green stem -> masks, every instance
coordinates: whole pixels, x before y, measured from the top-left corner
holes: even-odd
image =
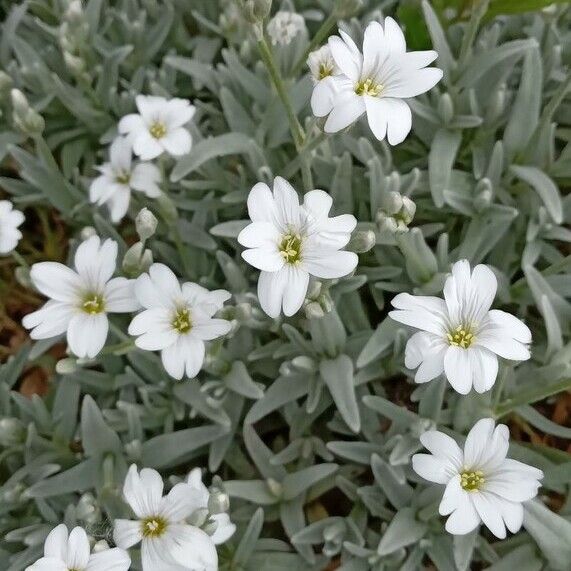
[[[271,49],[263,34],[258,41],[258,48],[262,59],[267,69],[273,84],[285,108],[289,121],[293,139],[297,150],[299,151],[303,144],[305,137],[304,131],[294,111],[288,94],[279,72],[275,64]]]
[[[306,156],[326,139],[326,135],[324,132],[320,132],[318,136],[312,139],[307,138],[305,143],[299,152],[298,156],[285,167],[283,171],[283,175],[286,179],[294,175],[301,166],[302,164],[302,157]]]
[[[27,269],[29,269],[29,265],[27,261],[25,260],[21,254],[19,254],[16,250],[12,250],[11,254],[15,261],[21,266]]]
[[[506,380],[508,376],[508,373],[511,367],[505,363],[501,363],[499,375],[494,387],[494,392],[492,402],[492,409],[495,409],[499,404]]]
[[[512,412],[519,407],[539,401],[561,392],[571,390],[571,377],[552,384],[544,386],[535,386],[531,389],[522,392],[511,398],[506,399],[495,407],[494,414],[495,418],[500,418]]]
[[[292,71],[292,76],[297,77],[305,65],[309,54],[317,48],[329,34],[332,28],[336,25],[338,18],[336,13],[334,10],[322,24],[313,37],[302,55],[295,65]]]

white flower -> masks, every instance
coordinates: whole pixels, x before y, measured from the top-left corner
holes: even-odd
[[[535,497],[540,486],[539,480],[543,478],[543,471],[506,457],[509,445],[509,432],[507,426],[501,424],[494,428],[494,419],[486,418],[477,422],[468,434],[463,452],[452,437],[438,431],[427,431],[419,439],[432,454],[415,454],[412,458],[413,469],[422,477],[432,482],[447,485],[438,511],[443,515],[450,515],[446,523],[446,530],[453,534],[462,535],[471,532],[482,522],[500,539],[506,538],[506,527],[514,534],[522,525],[524,509],[522,503]]]
[[[294,12],[282,11],[278,11],[270,21],[267,26],[267,32],[273,45],[279,44],[284,45],[289,45],[297,35],[305,29],[305,21],[303,16]]]
[[[476,265],[472,272],[468,260],[463,260],[453,264],[452,275],[447,278],[444,287],[444,299],[426,296],[413,296],[407,293],[398,294],[391,302],[395,309],[388,314],[394,320],[421,330],[413,335],[407,343],[405,354],[405,365],[410,369],[418,368],[415,378],[416,383],[427,382],[437,377],[443,372],[454,389],[461,394],[467,394],[473,388],[480,393],[490,390],[496,380],[498,369],[498,356],[512,360],[526,360],[530,358],[528,345],[531,341],[531,332],[523,322],[509,313],[499,310],[490,310],[497,288],[497,280],[492,271],[484,265]]]
[[[232,295],[228,291],[222,290],[209,291],[197,284],[188,282],[181,285],[173,272],[165,264],[155,263],[150,268],[148,274],[143,274],[136,280],[135,293],[144,310],[133,319],[129,327],[129,334],[139,336],[135,342],[139,348],[152,351],[160,350],[163,365],[168,374],[179,380],[186,374],[190,378],[195,377],[201,369],[205,354],[205,341],[212,340],[224,335],[230,331],[232,325],[226,320],[212,317]]]
[[[209,518],[216,522],[216,530],[211,536],[213,542],[217,545],[224,543],[233,535],[236,530],[236,526],[230,521],[230,516],[226,513],[218,513],[216,514],[211,514]],[[188,474],[187,482],[189,486],[200,494],[200,508],[207,509],[210,497],[210,493],[208,489],[202,481],[202,472],[200,468],[195,468]]]
[[[44,262],[33,264],[31,271],[31,279],[37,289],[50,299],[42,308],[24,317],[22,325],[31,330],[31,338],[36,339],[43,339],[57,336],[67,331],[67,341],[70,349],[79,358],[94,358],[104,346],[108,332],[108,313],[118,313],[135,311],[140,307],[135,299],[133,287],[135,282],[122,277],[112,278],[116,267],[117,245],[115,241],[108,239],[101,243],[99,236],[92,236],[81,244],[77,249],[74,262],[75,270],[56,262]]]
[[[186,518],[190,517],[194,511],[200,508],[200,494],[185,483],[176,484],[165,497],[163,494],[163,480],[156,470],[144,468],[139,473],[136,466],[132,465],[129,470],[124,483],[123,493],[125,500],[131,507],[137,519],[133,520],[117,519],[114,523],[114,542],[125,550],[141,542],[142,571],[218,571],[218,559],[215,546],[209,535],[200,529],[187,523]]]
[[[151,198],[156,198],[160,196],[161,192],[159,185],[161,181],[161,174],[159,169],[150,162],[140,162],[134,165],[132,163],[131,143],[125,137],[117,137],[110,146],[110,161],[97,168],[102,175],[93,180],[89,188],[90,202],[100,205],[108,202],[112,221],[119,222],[125,215],[128,209],[131,195],[131,191],[139,191]]]
[[[341,71],[341,75],[334,76],[335,92],[331,110],[327,92],[312,105],[315,116],[328,116],[323,129],[328,133],[337,132],[349,126],[365,113],[372,132],[379,141],[387,136],[389,144],[395,145],[403,141],[410,131],[412,122],[411,111],[404,99],[411,98],[430,90],[442,77],[441,69],[425,67],[438,57],[435,51],[406,52],[405,38],[397,23],[392,18],[386,17],[384,27],[378,22],[370,22],[364,32],[363,54],[347,34],[340,30],[340,36],[329,37],[329,45],[333,59]]]
[[[314,115],[321,117],[326,115],[332,110],[334,98],[336,93],[336,84],[335,79],[341,72],[332,56],[329,46],[325,45],[309,54],[307,62],[314,83],[314,87],[311,98],[311,105]]]
[[[300,308],[306,296],[310,276],[326,279],[339,278],[350,274],[355,268],[359,259],[355,253],[341,250],[349,241],[351,233],[356,227],[356,217],[347,214],[331,218],[327,217],[332,206],[332,198],[323,190],[313,190],[304,195],[303,205],[299,204],[298,195],[291,185],[281,177],[275,177],[273,191],[264,183],[257,183],[250,192],[248,198],[248,212],[252,222],[239,233],[238,242],[247,248],[241,255],[247,262],[261,271],[258,283],[258,295],[261,307],[271,318],[276,318],[283,309],[286,316],[294,315]]]
[[[0,200],[0,254],[7,254],[16,248],[18,241],[22,238],[22,234],[18,228],[25,220],[23,213],[18,210],[14,209],[12,203],[6,200]]]
[[[69,533],[66,525],[62,524],[52,530],[47,537],[44,546],[44,556],[32,565],[27,567],[25,571],[128,571],[131,561],[127,552],[119,548],[108,549],[91,554],[89,540],[83,528],[77,526]]]
[[[174,98],[169,100],[162,97],[138,95],[135,100],[139,113],[127,115],[120,120],[118,127],[120,133],[126,135],[132,144],[134,153],[143,160],[152,160],[166,151],[169,155],[178,156],[187,154],[191,150],[192,141],[190,133],[183,127],[193,116],[196,110],[187,99]]]

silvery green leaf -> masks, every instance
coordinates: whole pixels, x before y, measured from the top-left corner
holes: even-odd
[[[320,364],[320,371],[321,377],[327,386],[340,414],[353,432],[359,432],[361,424],[359,410],[355,394],[354,373],[353,363],[347,355],[340,355],[334,359],[326,360],[322,360]]]
[[[284,500],[290,500],[295,498],[301,494],[308,491],[310,487],[324,479],[329,477],[337,471],[339,467],[337,464],[329,463],[325,463],[309,467],[286,475],[282,481],[283,487],[283,496]]]
[[[142,460],[145,466],[156,468],[164,468],[172,466],[185,460],[184,458],[199,448],[213,441],[226,433],[227,429],[221,426],[211,425],[185,429],[165,434],[161,434],[148,440],[143,444],[142,453]]]
[[[530,545],[524,545],[517,547],[511,551],[489,567],[487,571],[512,571],[516,569],[519,571],[539,571],[544,567],[544,563],[537,555],[534,548]]]
[[[122,449],[121,441],[115,431],[111,430],[105,421],[101,412],[97,405],[91,396],[87,395],[83,400],[81,411],[81,424],[82,444],[87,456],[93,456],[110,452],[120,453]]]
[[[542,96],[541,90],[537,87],[543,84],[542,63],[539,48],[535,46],[525,54],[521,82],[511,110],[510,117],[505,129],[503,141],[507,154],[511,157],[525,149],[538,123]]]
[[[395,468],[386,463],[378,454],[373,454],[371,461],[371,466],[376,483],[381,489],[389,501],[395,508],[400,509],[405,507],[409,503],[413,493],[412,489],[401,476],[402,472],[397,468]]]
[[[74,492],[81,492],[94,487],[96,482],[99,460],[95,457],[84,461],[67,470],[49,478],[40,481],[29,488],[27,492],[30,497],[37,498],[46,498]]]
[[[261,399],[264,395],[264,391],[254,382],[249,374],[247,369],[243,362],[239,361],[235,361],[232,365],[230,372],[226,374],[223,379],[227,387],[239,394],[250,399]]]
[[[235,154],[249,154],[255,151],[261,153],[253,139],[241,133],[229,133],[201,141],[192,148],[192,152],[179,160],[172,171],[170,177],[173,182],[179,181],[208,161],[214,158]]]
[[[226,413],[222,408],[211,406],[205,394],[200,389],[200,385],[196,379],[191,379],[184,383],[175,385],[173,392],[177,398],[195,408],[198,412],[214,422],[226,427],[230,427],[231,423],[230,419]]]
[[[433,200],[437,207],[442,207],[444,204],[444,191],[449,189],[449,185],[452,168],[459,148],[462,136],[460,131],[452,131],[445,129],[440,129],[436,133],[432,142],[429,157],[429,176],[430,188]]]
[[[248,481],[228,481],[224,482],[225,489],[230,496],[243,499],[260,505],[271,505],[279,503],[279,498],[273,494],[268,487],[266,481],[262,480],[250,480]]]
[[[379,357],[393,345],[396,330],[402,327],[394,321],[388,317],[380,323],[363,348],[357,359],[357,367],[361,368],[365,367]]]
[[[436,14],[431,5],[427,0],[423,0],[422,7],[425,19],[432,41],[434,48],[438,53],[437,65],[444,70],[446,81],[451,81],[450,75],[455,69],[456,63],[453,56],[444,31]]]
[[[563,208],[560,194],[554,182],[542,171],[535,167],[530,166],[512,165],[509,170],[518,178],[534,189],[544,204],[555,223],[561,224],[563,220]]]
[[[454,550],[454,558],[458,571],[469,571],[470,565],[478,538],[479,533],[479,529],[477,529],[465,535],[454,536],[453,540]]]
[[[434,254],[427,244],[422,232],[419,228],[413,228],[408,232],[398,236],[398,243],[405,258],[407,271],[411,279],[417,284],[429,282],[438,271],[438,264]]]
[[[428,528],[426,524],[418,521],[412,508],[403,508],[397,512],[382,536],[380,543],[377,550],[378,554],[382,556],[388,555],[404,547],[418,542],[426,533]]]
[[[264,521],[264,513],[262,509],[258,508],[250,520],[246,529],[235,551],[232,561],[237,566],[243,565],[247,562],[254,551],[256,543],[260,535]]]
[[[524,527],[537,543],[543,554],[553,569],[557,571],[567,571],[571,560],[571,522],[551,511],[538,500],[533,500],[525,503],[524,518]]]

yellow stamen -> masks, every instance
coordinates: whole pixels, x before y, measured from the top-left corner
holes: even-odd
[[[173,319],[172,324],[173,328],[182,334],[187,333],[192,327],[192,322],[189,309],[184,308],[177,311]]]
[[[460,347],[465,349],[471,346],[475,340],[475,336],[472,332],[468,326],[464,326],[460,325],[455,329],[447,333],[447,338],[450,345]]]
[[[377,82],[372,78],[367,78],[359,81],[355,86],[355,93],[360,96],[367,95],[375,97],[381,93],[383,89],[383,85]]]
[[[91,294],[85,297],[81,307],[83,311],[89,314],[98,314],[104,311],[104,300],[102,296],[98,294]]]
[[[294,234],[287,234],[283,236],[278,248],[286,263],[293,264],[298,264],[301,260],[301,247],[302,241],[301,236]]]
[[[167,132],[167,129],[163,122],[156,121],[150,126],[149,131],[152,136],[156,139],[159,139],[165,136]]]
[[[485,479],[482,471],[478,470],[476,471],[465,471],[460,474],[461,478],[461,487],[465,490],[471,492],[478,491],[485,482]]]
[[[159,537],[165,533],[167,526],[167,522],[164,518],[160,517],[150,517],[145,519],[141,523],[141,529],[143,537],[149,537],[154,538]]]

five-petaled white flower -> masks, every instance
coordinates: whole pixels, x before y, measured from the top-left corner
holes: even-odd
[[[120,547],[127,549],[141,542],[142,571],[218,571],[218,560],[215,544],[207,533],[186,521],[201,505],[200,493],[185,483],[180,483],[174,486],[167,495],[163,496],[163,481],[157,470],[144,468],[139,473],[136,466],[132,464],[124,481],[123,496],[136,516],[136,520],[116,519],[114,523],[114,541]]]
[[[6,200],[0,200],[0,254],[6,254],[15,249],[19,241],[22,237],[22,234],[18,228],[25,220],[24,214],[18,210],[14,209],[12,203]]]
[[[250,192],[247,200],[248,212],[252,222],[239,233],[238,242],[247,249],[241,254],[247,262],[261,271],[258,283],[258,295],[261,307],[272,318],[278,317],[282,308],[286,316],[293,316],[303,304],[307,291],[310,276],[326,279],[339,278],[350,274],[355,268],[359,259],[355,253],[341,250],[350,241],[351,232],[356,228],[356,220],[354,216],[347,214],[329,218],[328,214],[332,206],[332,198],[323,190],[313,190],[305,194],[303,204],[299,204],[298,195],[291,185],[281,177],[275,177],[273,193],[265,183],[257,183]]]
[[[161,192],[159,185],[161,180],[161,173],[157,166],[149,162],[139,162],[134,165],[132,163],[132,149],[131,144],[126,137],[117,137],[110,146],[110,161],[97,168],[101,175],[93,180],[89,188],[90,201],[99,205],[108,203],[112,221],[119,222],[125,215],[128,209],[131,195],[131,191],[140,191],[150,198],[156,198],[160,196]]]
[[[216,524],[216,528],[211,537],[216,545],[224,543],[233,535],[236,530],[236,526],[231,521],[228,513],[216,513],[209,516]],[[210,493],[208,489],[202,481],[202,470],[194,467],[188,475],[187,482],[189,486],[200,494],[200,507],[207,510],[209,506]]]
[[[134,153],[143,160],[152,160],[166,151],[169,155],[178,156],[185,155],[190,151],[192,143],[191,134],[183,127],[193,116],[196,110],[187,99],[174,98],[169,100],[162,97],[138,95],[135,100],[139,113],[127,115],[120,120],[118,127],[120,133],[127,136],[132,145]]]
[[[411,111],[404,99],[415,97],[431,89],[442,77],[442,70],[435,68],[425,68],[438,57],[435,51],[406,52],[405,38],[397,23],[392,18],[386,17],[384,27],[378,22],[370,22],[365,30],[362,54],[350,36],[340,30],[340,36],[331,36],[328,41],[333,59],[342,73],[333,77],[336,90],[330,110],[329,92],[324,90],[324,100],[315,102],[313,106],[314,113],[318,116],[328,116],[323,129],[328,133],[337,132],[349,126],[365,113],[370,127],[375,137],[380,141],[386,137],[391,145],[401,143],[410,131],[412,123]]]
[[[25,571],[128,571],[131,561],[127,552],[119,548],[107,549],[91,554],[90,544],[84,528],[76,527],[69,533],[66,525],[62,524],[52,530],[47,537],[44,546],[44,556],[32,565],[27,567]]]
[[[269,22],[266,29],[272,44],[276,45],[280,44],[284,46],[290,44],[295,37],[306,29],[304,17],[294,12],[282,11],[278,11]]]
[[[512,360],[526,360],[530,358],[528,345],[531,341],[531,332],[523,322],[509,313],[499,310],[490,310],[497,288],[497,280],[492,271],[484,265],[477,265],[471,273],[469,261],[463,260],[453,264],[452,275],[447,278],[444,287],[444,299],[426,296],[414,296],[407,293],[398,294],[391,302],[395,309],[388,314],[394,320],[421,330],[413,335],[407,343],[405,354],[405,366],[410,369],[418,368],[415,378],[416,383],[428,382],[444,372],[452,387],[461,394],[467,394],[473,388],[480,393],[489,390],[495,382],[498,371],[498,356]]]
[[[426,431],[420,438],[422,443],[432,454],[415,454],[412,459],[413,469],[422,477],[432,482],[447,485],[439,507],[440,515],[450,515],[446,523],[446,530],[455,535],[468,534],[482,522],[500,539],[506,538],[506,527],[514,534],[522,526],[524,510],[522,503],[536,497],[543,471],[515,460],[506,458],[509,445],[509,432],[507,426],[501,424],[494,428],[494,419],[486,418],[477,422],[469,433],[462,451],[454,439],[440,431]]]
[[[135,342],[138,348],[151,351],[160,350],[163,365],[168,374],[179,380],[185,375],[190,378],[195,377],[201,369],[205,354],[205,341],[213,340],[230,332],[231,324],[226,320],[212,317],[232,295],[228,291],[221,290],[210,291],[194,283],[188,282],[181,285],[173,272],[165,264],[155,263],[150,267],[149,272],[138,277],[135,284],[135,295],[145,310],[133,318],[129,328],[129,334],[138,336]]]
[[[326,115],[331,111],[336,91],[336,83],[334,78],[342,73],[332,57],[331,51],[328,45],[325,45],[320,48],[310,53],[308,56],[307,64],[310,70],[314,86],[311,98],[311,105],[314,115],[321,117]]]
[[[57,262],[42,262],[34,264],[31,270],[31,279],[37,289],[50,299],[42,308],[24,317],[22,325],[31,330],[31,338],[36,339],[43,339],[57,336],[67,331],[67,341],[70,349],[79,358],[94,358],[104,346],[108,332],[108,320],[107,313],[135,312],[140,307],[134,296],[134,281],[121,277],[111,278],[116,269],[117,245],[115,241],[108,239],[101,243],[99,236],[92,236],[81,244],[77,249],[74,260],[75,270]]]

